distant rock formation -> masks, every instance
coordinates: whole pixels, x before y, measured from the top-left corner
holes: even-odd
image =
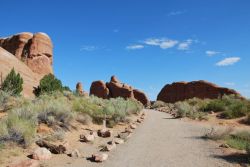
[[[147,97],[145,93],[136,89],[134,89],[130,86],[126,84],[122,83],[114,76],[112,76],[110,82],[107,82],[106,84],[102,81],[94,81],[91,85],[90,91],[90,95],[94,95],[98,97],[106,99],[111,98],[113,98],[122,97],[126,99],[129,98],[134,98],[141,102],[142,104],[146,106],[149,105],[150,102]]]
[[[78,82],[76,85],[76,92],[80,95],[84,96],[88,96],[88,93],[83,90],[83,87],[81,82]]]
[[[17,58],[23,62],[34,72],[40,75],[45,75],[51,73],[53,73],[52,65],[53,61],[53,46],[50,38],[47,34],[43,33],[39,33],[33,34],[28,32],[24,32],[24,33],[17,34],[10,37],[4,38],[0,38],[0,46],[12,54]]]
[[[212,83],[204,81],[195,81],[191,82],[177,82],[170,84],[165,85],[160,92],[157,97],[157,100],[163,101],[167,103],[173,103],[179,101],[183,101],[183,100],[192,98],[196,97],[202,99],[208,98],[210,99],[214,99],[219,97],[223,95],[228,95],[232,94],[239,95],[239,93],[234,90],[226,88],[220,87]]]
[[[53,72],[52,64],[53,62],[53,46],[50,38],[47,34],[43,33],[38,33],[34,34],[27,32],[23,32],[25,33],[21,33],[5,38],[0,38],[0,73],[3,74],[3,79],[10,72],[13,67],[16,72],[20,73],[20,74],[24,80],[24,85],[23,95],[27,97],[33,96],[33,87],[36,87],[39,83],[40,80],[43,76]]]

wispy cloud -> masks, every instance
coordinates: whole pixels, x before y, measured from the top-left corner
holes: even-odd
[[[227,66],[232,65],[240,61],[241,58],[239,57],[228,57],[230,58],[226,58],[216,63],[217,66]]]
[[[178,48],[178,50],[188,50],[190,46],[193,42],[193,40],[189,39],[183,42],[179,43]]]
[[[98,49],[98,47],[90,45],[82,45],[80,49],[80,51],[93,51]]]
[[[168,16],[173,16],[180,15],[186,13],[185,9],[184,11],[173,11],[169,13],[168,12]]]
[[[150,39],[146,39],[144,42],[145,44],[153,46],[158,46],[163,49],[166,49],[171,48],[178,44],[178,41],[177,40],[173,40],[164,38],[148,38]]]
[[[139,45],[130,45],[126,47],[126,49],[131,50],[143,49],[144,47],[144,45],[137,44]]]
[[[216,51],[208,50],[205,52],[207,56],[213,56],[219,54],[221,52]]]
[[[235,83],[233,82],[226,82],[225,85],[230,86],[235,86]]]

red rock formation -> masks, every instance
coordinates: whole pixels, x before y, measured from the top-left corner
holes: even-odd
[[[81,82],[78,82],[76,85],[76,91],[79,95],[84,96],[88,96],[88,93],[83,90],[83,87]]]
[[[24,80],[24,86],[23,95],[27,97],[33,96],[33,87],[37,87],[39,81],[43,76],[53,72],[52,66],[53,58],[53,52],[52,54],[53,47],[52,43],[48,35],[44,33],[38,33],[34,34],[26,32],[24,33],[17,34],[10,37],[4,38],[0,38],[0,73],[3,74],[3,78],[8,74],[13,67],[15,68],[16,72],[20,73],[20,74]]]
[[[202,99],[208,98],[213,99],[217,98],[223,95],[228,95],[232,94],[239,95],[239,93],[231,89],[230,89],[219,87],[215,84],[204,81],[195,81],[191,82],[177,82],[172,84],[168,84],[164,86],[160,92],[157,97],[157,100],[163,101],[169,103],[173,103],[179,101],[183,101],[183,100],[192,98],[196,97]]]
[[[36,73],[43,76],[50,73],[53,73],[52,66],[52,62],[53,62],[52,58],[53,52],[52,54],[53,46],[49,36],[47,34],[43,33],[38,33],[34,34],[25,32],[27,33],[22,33],[11,36],[12,37],[4,38],[0,39],[0,46],[17,57],[20,60],[26,63],[31,70]]]
[[[144,106],[148,106],[150,103],[150,102],[145,93],[139,90],[135,89],[133,90],[134,98],[141,102]]]
[[[127,98],[132,98],[134,97],[133,93],[133,89],[132,89],[121,83],[112,82],[112,81],[108,83],[106,83],[106,84],[110,92],[110,97],[114,98],[121,97],[122,97],[126,99]]]
[[[92,83],[90,90],[90,94],[106,99],[109,98],[113,98],[122,97],[126,99],[129,98],[134,98],[136,99],[146,106],[150,103],[146,95],[142,92],[138,90],[133,89],[132,87],[126,84],[121,83],[115,76],[112,76],[110,82],[106,83],[106,86],[103,81],[96,81]]]
[[[103,81],[95,81],[93,82],[92,83],[90,89],[90,95],[94,95],[101,98],[105,99],[109,98],[109,90],[106,85]]]

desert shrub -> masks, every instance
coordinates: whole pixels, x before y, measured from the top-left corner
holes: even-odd
[[[85,125],[90,125],[92,122],[92,118],[87,114],[83,114],[81,113],[76,116],[76,121],[77,121]]]
[[[232,132],[233,130],[232,128],[220,129],[215,129],[213,126],[212,128],[207,130],[204,135],[203,138],[213,140],[223,140],[227,138]]]
[[[33,93],[37,96],[40,96],[41,94],[48,93],[52,93],[56,91],[62,91],[63,89],[63,87],[61,81],[58,79],[52,74],[49,74],[45,76],[40,80],[40,83],[38,87],[34,88],[34,89]]]
[[[206,104],[208,105],[204,106],[203,110],[206,111],[211,111],[215,112],[224,111],[226,109],[226,105],[225,104],[222,100],[218,99],[213,99],[215,100],[211,100]]]
[[[241,150],[247,150],[247,147],[250,143],[250,132],[246,131],[241,131],[243,132],[238,132],[234,134],[232,134],[226,138],[226,142],[230,147]]]
[[[21,93],[23,89],[22,84],[23,86],[23,80],[19,73],[16,73],[14,69],[14,67],[11,71],[6,77],[1,86],[1,89],[6,92],[9,92],[10,94],[16,96],[21,94],[19,93]]]
[[[103,107],[97,104],[90,100],[94,100],[90,97],[91,98],[83,97],[79,97],[75,99],[74,99],[72,103],[72,107],[73,111],[86,114],[93,118],[93,121],[97,123],[100,122],[100,119],[103,118],[104,114],[103,111]]]
[[[161,101],[155,101],[151,107],[151,109],[154,109],[162,107],[166,107],[167,105],[165,102]]]
[[[55,141],[53,142],[58,141],[63,141],[65,137],[65,131],[61,129],[54,131],[53,133],[48,135],[49,136],[46,136],[42,139],[49,141]]]
[[[190,105],[185,101],[183,102],[179,102],[175,103],[175,106],[177,110],[177,114],[176,112],[177,116],[175,117],[179,117],[183,118],[181,117],[186,117],[188,116],[190,112],[192,112],[193,109],[191,105]]]
[[[70,124],[71,120],[74,118],[74,114],[72,111],[72,107],[70,102],[64,97],[57,97],[57,98],[49,96],[50,95],[42,95],[41,97],[37,99],[34,103],[37,107],[36,109],[38,114],[38,120],[40,123],[44,123],[50,126],[57,125],[59,125],[67,128]]]
[[[249,112],[250,112],[250,111],[245,102],[241,100],[242,101],[236,100],[238,101],[234,101],[234,103],[233,103],[227,107],[227,110],[222,113],[221,116],[224,118],[232,119],[233,118],[238,118],[244,116]]]
[[[15,142],[24,146],[29,146],[33,141],[36,133],[37,117],[36,113],[33,112],[33,107],[34,106],[30,105],[25,106],[11,110],[8,114],[8,116],[6,119],[2,119],[0,122],[0,127],[1,125],[0,132],[0,142],[3,141],[11,141]]]

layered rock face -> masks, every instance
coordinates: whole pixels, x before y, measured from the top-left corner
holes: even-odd
[[[24,80],[23,91],[23,95],[27,97],[33,96],[33,87],[36,87],[39,83],[40,80],[43,76],[53,72],[52,64],[53,62],[53,46],[50,38],[47,34],[43,33],[38,33],[34,34],[27,32],[18,34],[5,38],[0,38],[0,72],[4,80],[6,75],[10,72],[13,67],[16,72],[20,73],[20,74]]]
[[[113,98],[122,97],[126,99],[129,98],[134,98],[141,102],[142,104],[146,106],[150,103],[146,95],[141,91],[134,89],[130,86],[126,84],[122,83],[114,76],[112,76],[110,82],[107,82],[106,84],[102,81],[95,81],[91,84],[90,93],[92,95],[98,96],[98,97],[106,99],[109,98]]]
[[[0,39],[0,46],[12,54],[17,58],[23,62],[34,72],[40,75],[45,75],[51,73],[53,73],[52,67],[53,59],[52,60],[53,54],[53,46],[50,38],[47,34],[43,33],[38,33],[34,34],[26,32],[24,33],[17,34],[7,38],[4,38]]]
[[[219,97],[223,95],[228,95],[232,94],[239,95],[239,93],[234,90],[226,88],[220,87],[212,83],[204,81],[194,81],[192,82],[176,82],[172,84],[168,84],[164,86],[160,92],[157,97],[157,100],[163,101],[167,103],[173,103],[179,101],[183,101],[183,100],[192,98],[196,97],[202,99],[208,98],[210,99],[214,99]]]

